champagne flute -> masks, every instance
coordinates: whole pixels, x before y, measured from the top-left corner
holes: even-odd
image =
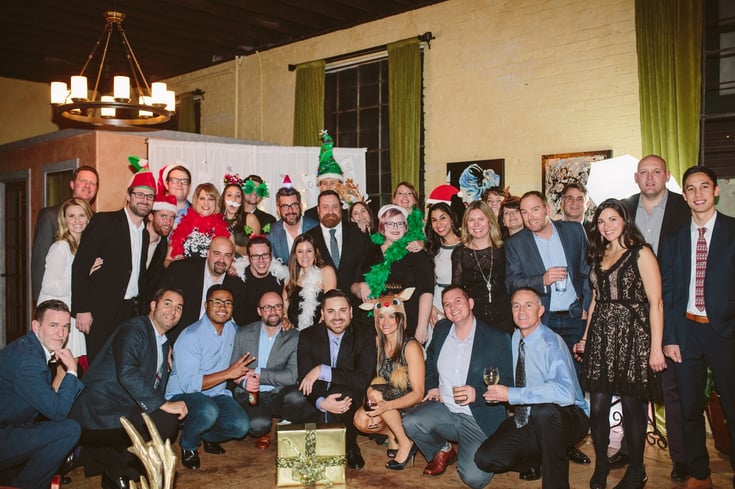
[[[492,366],[488,367],[485,367],[483,371],[483,379],[486,385],[495,385],[499,383],[500,379],[499,371],[496,366]],[[488,401],[489,404],[494,404],[499,401]]]
[[[368,413],[374,410],[377,405],[377,401],[374,399],[366,395],[364,399],[364,402],[363,406],[367,414]],[[370,421],[369,425],[366,427],[369,429],[376,429],[380,426],[375,423],[374,417],[369,415]]]

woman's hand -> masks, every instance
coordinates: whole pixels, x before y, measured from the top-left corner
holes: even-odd
[[[658,349],[652,349],[649,358],[649,364],[651,368],[654,372],[661,372],[666,369],[666,364],[665,357],[662,350]]]
[[[432,309],[429,321],[429,325],[430,327],[434,327],[435,325],[439,320],[444,319],[444,315],[442,311],[440,311],[437,307],[433,306],[432,305]]]
[[[423,327],[419,326],[417,328],[415,334],[415,338],[419,343],[423,345],[427,342],[428,338],[428,327],[429,326],[425,325]]]
[[[583,357],[585,350],[585,346],[586,340],[583,339],[574,345],[573,350],[574,357],[576,361],[581,362],[583,361]]]
[[[369,298],[370,293],[370,289],[366,282],[362,282],[358,284],[359,290],[359,294],[360,298],[363,302],[367,302]]]
[[[415,240],[416,241],[409,242],[407,246],[406,247],[408,251],[413,253],[421,251],[424,249],[424,243],[423,241]]]
[[[94,262],[90,270],[89,274],[90,276],[95,272],[101,268],[103,267],[104,261],[101,257],[97,257]]]

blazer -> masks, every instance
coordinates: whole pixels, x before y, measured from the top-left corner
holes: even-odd
[[[476,327],[466,384],[474,387],[476,391],[475,401],[469,405],[472,415],[485,434],[489,436],[494,432],[505,418],[505,407],[501,404],[486,404],[482,396],[486,388],[483,378],[483,371],[485,367],[492,365],[497,366],[500,374],[500,383],[507,386],[513,386],[512,352],[510,335],[494,328],[481,321],[476,320]],[[445,341],[448,336],[452,326],[452,322],[445,319],[436,323],[431,341],[426,352],[426,391],[439,387],[438,359]]]
[[[376,343],[374,329],[360,328],[353,323],[345,331],[341,342],[336,364],[332,371],[332,385],[346,385],[359,392],[364,392],[375,375],[377,358]],[[298,379],[300,380],[314,367],[321,364],[331,365],[331,358],[328,335],[326,326],[323,322],[300,331],[297,353],[298,371]],[[327,396],[329,387],[327,382],[319,380],[314,383],[311,394],[307,397],[311,403],[315,405],[317,398]]]
[[[139,295],[139,313],[146,316],[150,311],[150,302],[158,289],[166,269],[164,262],[167,253],[168,245],[168,237],[162,235],[155,249],[149,265],[143,274],[142,285],[142,289]]]
[[[662,225],[660,233],[657,249],[660,254],[663,241],[665,236],[676,231],[682,226],[690,221],[691,212],[682,195],[668,190],[668,195],[663,217]],[[640,192],[629,197],[621,200],[625,206],[626,206],[634,221],[638,210],[640,198]]]
[[[58,213],[62,205],[60,204],[54,206],[42,208],[39,212],[34,230],[34,237],[32,246],[31,263],[31,278],[33,299],[35,303],[40,293],[43,277],[45,270],[45,262],[47,254],[54,241],[58,229],[57,222]]]
[[[119,418],[123,416],[130,417],[132,413],[143,411],[149,414],[158,409],[166,402],[164,395],[169,373],[168,357],[170,349],[170,342],[166,342],[162,347],[163,361],[163,370],[158,388],[154,387],[157,374],[157,345],[153,324],[148,316],[139,316],[122,323],[98,354],[84,375],[85,390],[75,403],[71,415],[85,430],[116,429],[122,427]]]
[[[267,237],[271,244],[272,248],[273,258],[279,259],[285,264],[287,264],[290,253],[285,229],[284,229],[282,220],[277,220],[272,226],[270,232]],[[301,220],[301,228],[304,233],[309,230],[319,225],[318,221],[302,215]]]
[[[320,224],[305,233],[311,235],[325,263],[335,268],[337,276],[337,288],[351,295],[349,291],[354,280],[355,275],[361,264],[370,243],[368,236],[359,229],[355,224],[342,220],[342,242],[339,268],[335,266],[329,250],[329,245],[325,242]]]
[[[181,319],[178,325],[167,332],[168,340],[173,344],[182,330],[200,319],[202,303],[205,299],[203,288],[206,259],[201,257],[194,257],[186,259],[173,261],[166,270],[161,281],[160,288],[177,289],[183,293],[184,305]],[[222,284],[232,291],[234,304],[233,313],[233,320],[238,324],[247,324],[242,320],[245,316],[245,300],[246,288],[242,280],[238,277],[225,274]]]
[[[540,294],[545,310],[542,322],[547,325],[550,312],[551,289],[543,285],[543,275],[546,269],[535,242],[533,233],[525,227],[523,230],[512,236],[505,243],[506,263],[506,286],[510,294],[520,287],[530,287]],[[585,231],[580,223],[567,221],[556,221],[551,224],[556,227],[564,250],[568,267],[568,274],[577,296],[577,300],[570,305],[569,311],[571,316],[575,318],[581,318],[583,312],[590,307],[592,294],[589,280],[590,266],[586,259],[586,253],[588,242]]]
[[[297,366],[297,349],[299,337],[299,331],[293,328],[286,331],[281,329],[277,334],[266,363],[266,367],[260,370],[260,383],[264,385],[271,385],[276,388],[271,392],[279,392],[284,386],[296,384],[298,375]],[[259,355],[259,344],[262,322],[258,321],[241,327],[236,334],[234,342],[231,364],[248,352],[257,359],[250,367],[256,368]],[[238,385],[235,389],[235,395],[245,395],[245,390]]]
[[[711,326],[721,337],[730,339],[735,337],[735,274],[735,219],[718,212],[713,230],[708,252],[704,286],[704,295],[707,315]],[[664,308],[664,326],[663,345],[679,345],[683,352],[686,347],[685,340],[687,323],[685,317],[689,295],[692,249],[691,250],[690,219],[684,226],[664,239],[660,255]]]
[[[42,345],[32,330],[0,350],[0,397],[2,404],[0,411],[0,429],[6,426],[18,426],[33,423],[40,414],[52,421],[62,421],[66,419],[76,398],[84,387],[80,380],[75,376],[70,374],[65,375],[56,393],[51,385],[51,375]]]

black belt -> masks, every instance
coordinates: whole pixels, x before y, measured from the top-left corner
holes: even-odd
[[[138,305],[138,297],[134,297],[132,298],[123,300],[123,303],[133,305],[137,307]]]
[[[567,310],[563,310],[565,311],[550,311],[550,313],[549,313],[551,317],[568,317],[570,316],[570,312]]]

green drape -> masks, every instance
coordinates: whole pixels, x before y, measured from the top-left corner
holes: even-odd
[[[421,118],[421,85],[422,81],[421,70],[420,48],[418,39],[415,38],[388,44],[389,88],[389,110],[391,173],[392,188],[396,187],[399,182],[407,181],[419,187],[420,138]]]
[[[196,120],[194,104],[194,92],[188,92],[186,93],[182,93],[179,98],[178,115],[178,130],[185,132],[196,133]]]
[[[293,146],[314,146],[319,145],[319,133],[324,127],[325,74],[325,60],[321,60],[297,65],[296,72],[295,103],[294,114]]]
[[[641,126],[643,155],[658,154],[667,161],[671,173],[680,183],[682,174],[688,167],[697,164],[699,151],[699,122],[701,98],[702,6],[701,1],[689,0],[635,0]]]

